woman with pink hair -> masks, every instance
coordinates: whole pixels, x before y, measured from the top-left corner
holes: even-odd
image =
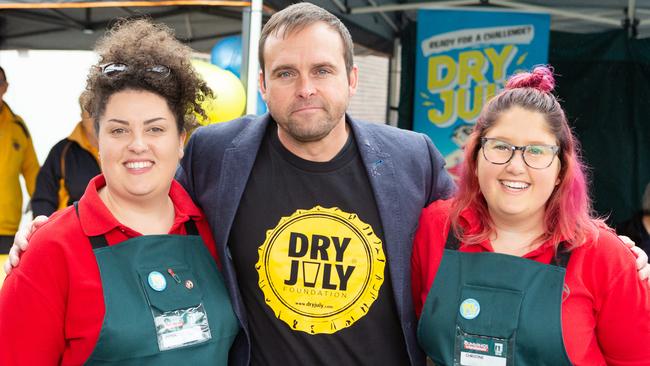
[[[412,259],[413,298],[419,319],[418,338],[427,355],[438,365],[648,365],[650,358],[650,300],[647,283],[637,277],[633,255],[602,220],[593,217],[577,141],[570,131],[564,111],[552,93],[555,83],[551,69],[538,66],[533,72],[516,75],[509,80],[505,89],[486,104],[465,147],[465,159],[456,198],[435,202],[423,211],[415,238]]]

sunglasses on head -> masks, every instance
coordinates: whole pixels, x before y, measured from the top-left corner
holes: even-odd
[[[109,76],[114,76],[131,70],[130,66],[124,63],[109,63],[98,66],[100,69],[103,75]],[[151,75],[161,78],[166,78],[172,73],[169,67],[162,65],[155,65],[148,67],[144,68],[145,73]]]

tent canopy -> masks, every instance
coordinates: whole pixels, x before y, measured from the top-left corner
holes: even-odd
[[[177,36],[199,51],[208,51],[216,39],[241,32],[242,8],[249,6],[249,1],[229,0],[167,0],[141,1],[127,0],[121,1],[107,0],[85,1],[55,0],[44,1],[32,0],[0,0],[0,49],[26,48],[31,49],[91,49],[96,40],[115,18],[147,15],[158,21],[165,22],[176,30]],[[416,20],[417,8],[483,7],[526,10],[552,13],[552,30],[580,33],[591,33],[626,28],[638,38],[650,37],[650,0],[476,0],[414,1],[374,0],[313,0],[312,2],[327,9],[341,18],[350,29],[355,42],[380,53],[393,54],[393,39],[400,37],[409,23]],[[266,17],[275,9],[283,8],[294,2],[285,0],[266,0],[264,9]]]
[[[241,33],[242,7],[248,6],[249,2],[239,1],[112,1],[74,2],[68,1],[46,2],[30,0],[18,2],[2,0],[0,4],[0,49],[40,49],[85,50],[92,49],[96,41],[116,18],[123,18],[139,16],[147,16],[157,21],[163,22],[175,29],[178,38],[188,43],[198,51],[209,51],[219,37]]]

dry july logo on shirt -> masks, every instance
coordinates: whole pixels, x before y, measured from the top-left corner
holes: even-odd
[[[312,334],[332,334],[343,328],[351,326],[368,312],[378,295],[384,280],[385,259],[382,242],[375,234],[371,226],[360,220],[355,214],[344,212],[337,208],[325,208],[317,206],[309,210],[298,210],[290,216],[282,218],[275,228],[267,231],[266,240],[259,248],[259,259],[256,265],[260,280],[259,285],[267,303],[278,318],[286,323],[291,329]]]

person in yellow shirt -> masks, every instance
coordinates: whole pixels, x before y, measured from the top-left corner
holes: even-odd
[[[53,146],[41,168],[36,183],[36,187],[31,202],[32,211],[34,216],[44,215],[49,216],[56,211],[64,208],[79,200],[84,193],[89,181],[100,172],[96,134],[93,121],[88,112],[84,110],[82,97],[78,100],[81,108],[81,120],[75,127],[69,136],[63,139]]]
[[[37,175],[39,170],[39,165],[30,134],[22,118],[14,114],[10,108],[3,99],[8,87],[5,71],[0,66],[0,168],[3,172],[0,176],[0,255],[7,254],[19,225],[22,212],[22,193],[19,181],[19,175],[23,175],[29,195],[33,194]]]

